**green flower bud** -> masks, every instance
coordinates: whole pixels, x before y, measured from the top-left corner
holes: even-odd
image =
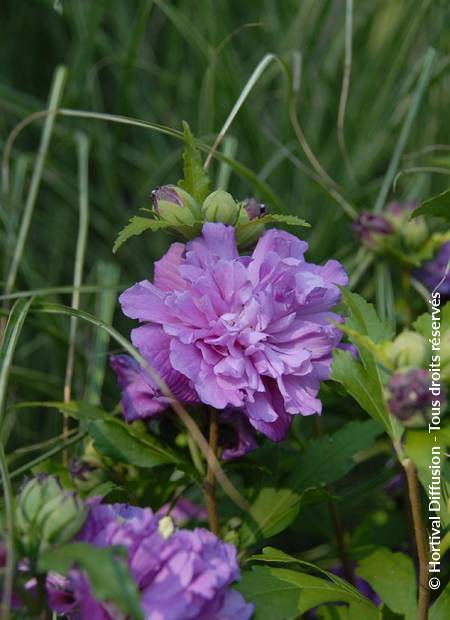
[[[54,544],[69,542],[81,527],[87,515],[87,509],[80,498],[74,493],[63,489],[55,477],[40,476],[27,483],[20,493],[16,514],[17,529],[23,546],[26,553],[33,555],[45,549]]]
[[[213,222],[222,222],[226,224],[234,225],[238,216],[238,205],[230,194],[223,190],[218,190],[211,193],[205,200],[202,207],[202,212],[205,220]]]
[[[157,213],[160,218],[175,227],[184,225],[192,226],[201,219],[201,212],[199,207],[193,197],[185,191],[175,186],[166,185],[158,188],[152,192],[152,200],[153,210]]]
[[[239,213],[237,221],[235,225],[236,229],[236,241],[239,248],[244,249],[251,248],[258,240],[265,230],[264,224],[258,223],[258,219],[264,215],[263,206],[252,199],[248,199],[239,205]],[[250,200],[254,201],[255,205],[259,208],[259,215],[256,211],[256,208],[250,209],[249,206]]]
[[[407,368],[409,367],[420,368],[426,365],[429,354],[429,348],[426,339],[421,335],[416,332],[405,330],[393,341],[390,351],[390,358],[396,368]]]
[[[428,227],[423,217],[418,217],[407,222],[404,226],[401,235],[405,245],[409,249],[416,250],[422,246],[427,239],[429,235]]]

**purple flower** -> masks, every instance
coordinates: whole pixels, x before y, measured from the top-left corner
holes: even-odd
[[[152,514],[151,510],[119,504],[102,506],[97,499],[92,502],[90,515],[77,539],[99,547],[122,545],[127,549],[129,570],[138,587],[146,620],[248,620],[253,612],[253,606],[246,603],[240,593],[230,589],[231,584],[240,577],[235,548],[223,542],[206,529],[176,530],[166,537],[159,528],[160,519]],[[111,620],[118,617],[113,605],[97,601],[93,596],[88,579],[84,573],[74,569],[64,584],[59,584],[57,591],[64,593],[64,610],[57,604],[52,607],[55,611],[67,614],[69,618],[84,620]],[[50,601],[57,601],[55,587],[49,584]],[[68,596],[71,592],[73,599],[72,610],[67,609]]]
[[[221,457],[224,461],[237,459],[254,450],[258,447],[255,435],[255,430],[250,424],[247,417],[242,411],[235,409],[227,409],[219,414],[219,444],[222,449]]]
[[[431,382],[429,374],[425,369],[412,369],[405,373],[399,372],[394,373],[389,380],[388,387],[390,394],[390,398],[388,404],[391,414],[403,421],[410,419],[414,414],[425,411],[432,406],[432,401],[436,399],[430,391]]]
[[[265,204],[259,203],[255,198],[251,197],[244,200],[243,205],[249,219],[252,220],[261,217],[266,214],[266,209]]]
[[[170,403],[170,399],[163,395],[146,370],[140,367],[134,359],[126,355],[110,356],[110,364],[116,374],[118,382],[122,390],[121,404],[125,419],[129,422],[139,419],[156,416],[168,407]],[[191,381],[165,364],[161,364],[159,368],[160,375],[165,381],[176,399],[182,402],[189,403],[198,402],[198,398]],[[168,346],[167,342],[161,343],[161,336],[164,340],[164,333],[157,333],[158,338],[155,346],[159,343],[166,347]],[[152,362],[149,350],[147,355],[150,365]],[[157,359],[158,352],[154,351],[155,359]]]
[[[443,299],[450,299],[450,241],[442,245],[433,259],[426,261],[417,269],[413,273],[414,277],[426,287],[430,292],[437,290]]]
[[[239,256],[232,227],[217,222],[203,225],[203,236],[186,244],[174,243],[164,257],[155,264],[154,285],[145,279],[124,292],[120,298],[124,314],[146,323],[132,331],[132,342],[154,368],[164,377],[171,372],[175,383],[182,377],[191,381],[201,401],[218,409],[233,407],[245,411],[251,426],[278,442],[286,435],[294,414],[308,415],[321,412],[321,403],[317,396],[321,380],[329,379],[333,349],[341,340],[341,332],[330,322],[342,320],[329,310],[341,300],[338,285],[347,285],[347,276],[339,262],[330,260],[323,266],[307,263],[303,257],[308,244],[285,232],[274,229],[267,231],[259,240],[251,256]]]
[[[385,216],[375,214],[369,211],[360,211],[358,216],[354,221],[352,225],[353,231],[363,245],[372,250],[376,250],[380,248],[384,236],[392,235],[394,231],[393,226]]]

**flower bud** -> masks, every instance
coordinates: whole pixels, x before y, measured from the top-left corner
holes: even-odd
[[[263,233],[265,228],[263,223],[258,223],[259,218],[263,217],[266,213],[266,209],[264,205],[253,198],[248,198],[239,204],[239,213],[237,221],[235,225],[236,229],[236,240],[239,248],[247,249],[255,244]]]
[[[246,199],[242,203],[247,215],[249,220],[252,220],[264,216],[266,213],[266,209],[265,204],[259,203],[255,198],[251,197]]]
[[[428,343],[424,337],[418,333],[409,330],[405,330],[397,336],[393,342],[389,354],[389,356],[396,368],[403,368],[412,367],[419,368],[426,365],[429,353]]]
[[[421,412],[425,413],[431,406],[432,402],[435,398],[429,390],[431,383],[429,374],[426,370],[416,368],[403,373],[398,371],[392,375],[388,384],[388,388],[390,395],[388,402],[388,406],[391,414],[403,421],[407,421],[416,414]]]
[[[105,481],[105,472],[94,463],[91,463],[89,459],[84,456],[82,459],[74,459],[70,462],[69,469],[73,482],[77,489],[82,492],[88,492],[90,491],[100,484]]]
[[[387,205],[386,212],[386,216],[392,225],[396,234],[400,237],[407,249],[414,250],[420,248],[426,240],[429,234],[428,228],[424,218],[420,217],[410,219],[411,212],[419,205],[414,202],[406,203],[392,202]]]
[[[193,198],[185,191],[175,186],[167,185],[154,189],[151,195],[153,210],[163,220],[174,226],[187,225],[191,226],[201,218],[199,207]]]
[[[223,190],[217,190],[208,195],[203,204],[202,210],[205,220],[213,222],[221,222],[225,224],[235,224],[238,214],[238,205],[230,194]]]
[[[27,483],[20,493],[16,515],[17,528],[26,553],[33,554],[43,550],[54,544],[69,542],[81,527],[87,515],[87,509],[80,498],[73,492],[63,490],[58,481],[55,477],[40,476]]]
[[[391,223],[385,216],[374,214],[368,211],[362,211],[355,220],[352,225],[353,231],[360,241],[362,245],[373,251],[378,251],[383,249],[385,238],[392,235],[394,231],[393,225]]]

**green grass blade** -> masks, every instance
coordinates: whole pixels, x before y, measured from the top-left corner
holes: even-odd
[[[98,298],[96,315],[106,324],[112,323],[117,297],[116,293],[119,276],[120,271],[116,264],[102,261],[97,265],[97,278],[99,282],[106,287]],[[89,381],[86,393],[85,400],[94,404],[99,403],[104,380],[107,360],[107,353],[109,341],[109,335],[103,330],[97,330],[93,350],[89,375]]]
[[[0,469],[3,486],[5,521],[6,526],[4,532],[5,536],[6,556],[6,562],[3,569],[4,573],[3,578],[3,591],[0,617],[4,620],[8,620],[10,617],[11,603],[13,591],[13,585],[15,561],[14,556],[14,518],[13,497],[9,473],[3,446],[0,442]]]
[[[399,166],[400,160],[404,150],[415,118],[424,94],[429,83],[432,73],[432,66],[437,52],[432,48],[428,48],[423,60],[422,70],[412,100],[407,113],[396,145],[391,158],[388,169],[384,178],[373,209],[375,213],[381,212],[385,204]]]
[[[21,299],[16,301],[10,313],[3,337],[0,353],[0,437],[1,437],[5,416],[6,395],[10,370],[13,357],[19,337],[29,309],[33,300],[32,299]]]
[[[66,81],[67,71],[65,67],[58,67],[55,73],[50,95],[48,108],[49,112],[46,119],[34,168],[30,186],[13,257],[11,263],[6,281],[5,292],[7,294],[13,290],[19,266],[25,245],[34,209],[42,178],[44,166],[52,134],[57,111],[63,95],[64,87]]]

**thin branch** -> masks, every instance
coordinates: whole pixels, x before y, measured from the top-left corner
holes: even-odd
[[[216,479],[214,469],[212,465],[211,455],[217,455],[218,437],[218,412],[214,409],[210,409],[209,447],[210,451],[208,457],[208,463],[206,481],[206,487],[205,491],[206,495],[209,526],[212,532],[217,536],[219,535],[220,527],[216,495]]]
[[[417,620],[427,620],[428,616],[429,600],[428,575],[428,554],[426,546],[426,539],[427,537],[423,518],[420,494],[420,489],[416,469],[411,459],[407,458],[402,460],[402,465],[406,474],[410,504],[413,521],[419,565],[419,591]]]

